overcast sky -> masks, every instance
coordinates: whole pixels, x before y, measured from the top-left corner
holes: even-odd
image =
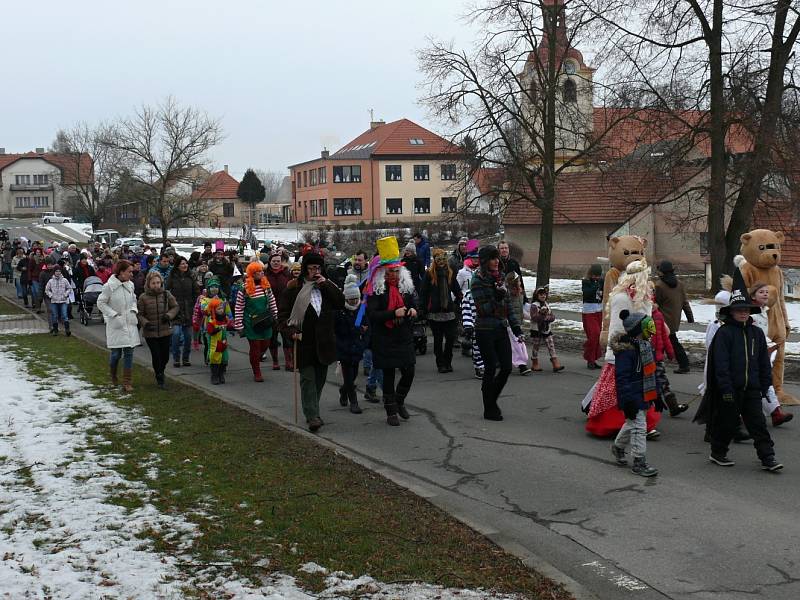
[[[231,173],[239,179],[247,167],[284,170],[287,165],[316,157],[323,144],[333,151],[369,127],[369,110],[388,121],[405,117],[435,129],[418,103],[420,79],[415,53],[430,35],[468,45],[472,34],[457,16],[464,13],[464,0],[226,0],[39,0],[35,2],[2,2],[3,45],[6,50],[0,98],[0,146],[13,153],[50,145],[58,128],[67,128],[80,119],[93,122],[127,114],[137,105],[157,102],[170,94],[221,119],[227,139],[213,151],[214,165],[229,164]]]

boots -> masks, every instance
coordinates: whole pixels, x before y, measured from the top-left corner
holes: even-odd
[[[65,322],[64,325],[65,335],[70,338],[71,334],[70,326],[69,322]]]
[[[379,401],[376,392],[376,387],[367,386],[364,397],[367,402],[374,403],[378,403]]]
[[[219,383],[221,384],[225,384],[226,382],[225,377],[225,373],[227,368],[227,364],[220,364],[219,367],[218,373],[219,379]]]
[[[270,346],[270,352],[272,359],[272,370],[280,370],[280,367],[278,359],[278,348],[274,346]]]
[[[211,375],[211,381],[212,385],[219,385],[220,383],[219,369],[220,365],[216,364],[210,365]]]
[[[631,469],[632,473],[639,475],[643,477],[650,477],[654,476],[658,474],[658,470],[654,467],[647,464],[645,457],[639,457],[634,459],[633,465]]]
[[[51,328],[51,335],[56,336],[58,335],[58,324],[56,323],[54,323]]]
[[[520,374],[521,375],[523,376],[527,375],[532,372],[530,368],[526,365],[519,365],[518,369]]]
[[[541,372],[542,370],[538,358],[533,358],[531,367],[533,372]]]
[[[398,387],[396,391],[395,398],[395,402],[397,405],[397,411],[400,417],[405,420],[409,420],[410,416],[404,404],[406,397],[410,390],[410,389]]]
[[[354,385],[348,392],[348,396],[350,408],[349,409],[352,414],[360,414],[363,412],[358,403],[357,396],[357,392]]]
[[[386,411],[387,417],[387,424],[391,426],[399,426],[400,423],[398,417],[397,412],[398,408],[393,396],[389,395],[384,395],[384,407]]]
[[[348,406],[348,393],[347,389],[342,385],[339,389],[339,400],[340,406],[344,407]]]
[[[503,419],[502,413],[497,403],[496,397],[491,397],[491,393],[483,393],[484,419],[494,421],[502,421]]]
[[[554,357],[550,359],[552,364],[554,374],[564,370],[565,367],[561,365],[557,357]]]
[[[284,347],[285,369],[288,371],[294,371],[294,349],[285,345]]]
[[[129,393],[133,391],[132,380],[132,368],[123,368],[122,385],[125,392]]]
[[[263,382],[264,380],[261,371],[260,365],[253,367],[254,379],[255,382]]]
[[[166,389],[165,384],[165,377],[164,373],[156,373],[155,376],[156,381],[158,389],[164,390]]]
[[[114,364],[109,367],[111,386],[115,387],[119,384],[117,372],[118,372],[118,364]]]
[[[792,420],[794,415],[791,413],[783,413],[778,406],[771,414],[772,423],[774,427],[780,426],[781,424],[786,423]]]
[[[668,408],[671,417],[676,417],[687,410],[688,410],[689,406],[688,404],[678,403],[674,393],[669,392],[664,395],[664,401]]]

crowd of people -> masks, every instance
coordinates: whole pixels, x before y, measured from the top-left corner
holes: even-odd
[[[47,310],[52,335],[59,334],[59,324],[69,336],[74,302],[86,311],[85,285],[98,278],[103,287],[94,302],[105,324],[111,384],[119,386],[118,365],[123,362],[121,386],[131,392],[133,352],[143,339],[150,352],[157,387],[166,388],[165,372],[171,356],[174,368],[190,367],[192,351],[201,351],[213,385],[225,385],[231,335],[247,339],[249,362],[254,382],[265,381],[261,363],[271,361],[272,370],[280,371],[279,349],[283,347],[283,369],[298,372],[302,411],[312,433],[324,426],[319,405],[330,366],[337,362],[341,368],[340,404],[354,414],[361,414],[356,384],[361,368],[366,378],[364,400],[384,405],[387,425],[396,426],[411,417],[405,403],[414,383],[417,356],[426,327],[431,328],[437,372],[452,373],[455,347],[472,360],[476,379],[480,379],[484,418],[493,422],[504,419],[498,400],[513,370],[524,376],[543,370],[538,353],[545,346],[554,374],[564,370],[557,353],[547,286],[526,291],[521,268],[504,240],[495,247],[462,237],[453,251],[430,247],[424,236],[417,233],[404,247],[393,237],[379,239],[374,250],[356,251],[345,268],[326,271],[325,249],[307,244],[293,259],[283,247],[268,245],[249,261],[220,242],[183,257],[167,241],[159,251],[121,246],[112,250],[100,243],[78,251],[76,244],[46,245],[21,238],[5,244],[2,267],[13,279],[19,301],[37,311]],[[674,418],[688,409],[671,390],[665,360],[677,361],[676,375],[690,372],[690,361],[676,334],[683,314],[693,323],[691,305],[670,261],[660,261],[655,283],[644,257],[629,264],[605,299],[602,265],[591,265],[582,283],[582,317],[586,339],[582,353],[588,369],[599,369],[599,378],[582,403],[590,434],[613,437],[612,453],[617,463],[626,464],[630,453],[633,473],[647,477],[659,473],[646,459],[646,440],[661,435],[656,427],[664,410]],[[703,401],[695,419],[706,426],[706,441],[711,444],[710,461],[725,467],[734,464],[727,456],[730,441],[752,439],[764,469],[779,470],[765,418],[777,427],[791,420],[793,414],[783,412],[771,383],[770,358],[777,348],[766,336],[767,286],[760,283],[749,289],[718,294],[718,318],[709,325]]]

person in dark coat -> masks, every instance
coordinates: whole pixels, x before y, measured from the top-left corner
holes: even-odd
[[[523,295],[523,302],[527,303],[528,299],[524,284],[523,276],[519,262],[511,256],[509,243],[506,241],[500,241],[497,247],[500,257],[500,270],[506,275],[512,272],[516,273],[518,275]]]
[[[276,249],[271,252],[268,258],[268,264],[265,274],[276,298],[280,299],[292,277],[287,265],[288,253],[282,249]],[[293,343],[287,336],[281,334],[285,363],[285,370],[294,371]],[[273,365],[273,370],[280,370],[278,359],[278,328],[273,328],[273,332],[270,349]]]
[[[337,313],[335,326],[336,340],[336,353],[341,369],[344,382],[340,389],[340,405],[344,407],[349,405],[351,413],[359,415],[362,411],[358,404],[356,385],[360,362],[366,345],[366,338],[367,328],[366,321],[361,325],[356,324],[358,313],[361,303],[361,293],[355,276],[348,275],[344,286],[345,308]]]
[[[428,241],[419,231],[413,235],[413,241],[416,247],[416,254],[422,263],[424,268],[427,269],[431,263],[431,253]]]
[[[709,399],[706,408],[709,412],[706,416],[710,421],[711,452],[709,461],[721,466],[733,466],[734,462],[727,457],[728,448],[737,431],[740,417],[750,435],[763,469],[774,472],[784,467],[775,458],[774,445],[766,426],[761,399],[767,395],[772,382],[770,359],[764,332],[754,324],[751,315],[761,311],[741,290],[734,290],[729,305],[720,309],[720,314],[723,324],[714,336],[709,353],[707,378]]]
[[[432,251],[433,257],[433,262],[430,268],[426,271],[421,288],[420,299],[420,310],[422,317],[427,319],[428,324],[432,330],[434,343],[434,352],[439,373],[448,373],[453,371],[452,364],[453,349],[457,331],[456,306],[460,305],[462,296],[460,287],[456,279],[456,274],[449,266],[446,252],[440,248],[436,248]]]
[[[679,367],[674,372],[678,374],[690,373],[689,361],[686,353],[677,336],[680,325],[682,311],[686,313],[687,322],[694,323],[694,317],[683,284],[676,278],[672,262],[663,259],[658,265],[659,280],[655,285],[655,299],[664,317],[665,322],[670,331],[669,338],[674,350]]]
[[[344,307],[345,302],[341,290],[324,277],[324,258],[318,254],[310,252],[303,256],[299,278],[288,283],[281,300],[278,319],[279,329],[296,342],[295,367],[300,371],[302,406],[310,431],[317,432],[323,424],[319,410],[320,400],[327,376],[328,366],[336,361],[335,326],[336,313]]]
[[[176,299],[179,308],[177,316],[173,324],[173,330],[171,344],[171,349],[174,367],[191,367],[190,357],[193,334],[192,329],[192,320],[195,303],[201,291],[190,271],[189,263],[185,257],[180,256],[176,258],[175,263],[167,279],[166,288]]]
[[[416,292],[419,293],[426,268],[420,259],[416,254],[416,246],[410,241],[404,248],[402,261],[404,266],[408,271],[410,275]]]
[[[373,356],[373,366],[383,371],[383,399],[389,425],[395,426],[399,425],[398,415],[406,421],[410,416],[404,404],[414,379],[416,356],[413,340],[413,320],[417,317],[414,286],[409,271],[401,265],[396,239],[392,238],[378,239],[382,266],[375,271],[372,281],[372,289],[367,302],[371,336],[370,340]],[[396,373],[399,369],[400,378],[395,387]],[[382,242],[386,239],[391,240],[385,249]]]
[[[219,279],[222,287],[223,292],[226,297],[230,297],[230,290],[233,277],[234,269],[232,262],[225,258],[223,250],[219,249],[214,252],[213,259],[208,263],[209,271]]]

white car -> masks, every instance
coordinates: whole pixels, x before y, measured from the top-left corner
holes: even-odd
[[[142,247],[146,244],[142,238],[124,238],[120,237],[113,243],[114,247],[120,247],[124,245],[127,245],[132,248],[137,246]]]
[[[42,221],[44,224],[55,223],[70,223],[70,218],[55,212],[48,212],[42,214]]]

